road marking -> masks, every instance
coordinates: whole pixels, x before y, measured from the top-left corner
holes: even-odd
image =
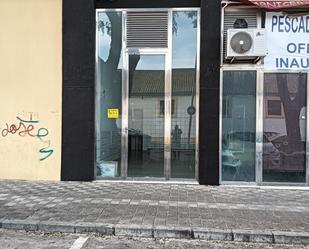
[[[79,237],[70,248],[71,249],[81,249],[88,239],[90,237]]]

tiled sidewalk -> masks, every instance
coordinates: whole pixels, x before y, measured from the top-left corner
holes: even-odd
[[[108,224],[114,229],[129,226],[143,228],[163,227],[170,229],[217,229],[227,231],[238,229],[242,229],[250,231],[277,231],[298,232],[303,233],[309,231],[309,190],[252,188],[225,186],[215,187],[195,185],[151,183],[111,182],[37,182],[15,181],[0,181],[0,219],[8,221],[16,220],[33,223],[64,222],[71,224]],[[234,233],[231,238],[235,237]]]

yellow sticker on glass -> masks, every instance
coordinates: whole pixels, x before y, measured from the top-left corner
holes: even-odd
[[[108,118],[111,119],[115,119],[119,118],[119,109],[108,109]]]

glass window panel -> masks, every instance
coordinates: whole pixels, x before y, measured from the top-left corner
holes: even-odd
[[[164,100],[160,100],[160,115],[164,115],[165,111],[164,112],[165,108],[165,102]],[[175,101],[173,98],[172,101],[171,114],[174,115],[175,113]]]
[[[172,95],[171,150],[171,177],[176,178],[195,178],[196,126],[196,71],[197,49],[197,11],[173,11],[173,28],[172,61]]]
[[[97,35],[98,39],[98,55],[96,91],[96,150],[96,173],[98,177],[113,177],[120,176],[121,162],[121,126],[122,122],[121,118],[122,110],[122,60],[121,56],[122,42],[122,16],[121,12],[116,12],[104,12],[98,13]]]
[[[263,136],[263,181],[270,182],[305,182],[306,176],[306,159],[305,155],[306,151],[306,123],[307,75],[295,73],[267,73],[264,77],[264,114],[263,125],[264,129]]]
[[[224,71],[223,76],[223,98],[224,112],[222,116],[222,159],[221,157],[222,177],[222,181],[242,181],[251,182],[255,181],[255,159],[256,125],[256,71]]]
[[[165,59],[165,55],[129,55],[129,114],[128,131],[129,135],[128,154],[128,177],[164,177],[164,115]]]
[[[268,115],[274,115],[281,116],[282,113],[281,108],[281,101],[279,100],[268,100],[268,104],[267,102],[268,108]]]
[[[164,114],[165,110],[164,112],[165,106],[165,101],[164,100],[160,100],[160,115],[164,115]]]

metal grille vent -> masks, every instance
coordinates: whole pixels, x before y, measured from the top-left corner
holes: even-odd
[[[258,12],[254,10],[242,9],[244,10],[226,10],[224,14],[224,25],[223,44],[223,49],[222,53],[224,60],[226,56],[226,46],[227,30],[231,29],[235,28],[233,26],[236,20],[239,19],[245,19],[248,25],[248,28],[257,28],[257,19]]]
[[[168,12],[164,11],[154,11],[152,12],[128,12],[127,15],[126,25],[127,31],[127,47],[130,48],[146,48],[144,47],[153,48],[168,48]]]

